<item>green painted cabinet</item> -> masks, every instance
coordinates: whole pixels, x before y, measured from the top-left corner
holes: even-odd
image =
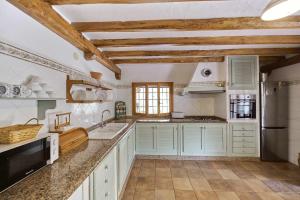
[[[177,130],[177,124],[159,124],[156,126],[157,134],[157,151],[159,155],[177,155],[177,137],[178,139]]]
[[[204,126],[202,124],[192,123],[190,124],[181,124],[181,155],[188,156],[197,156],[202,154],[203,150],[203,136],[202,134]]]
[[[156,124],[144,123],[145,124],[140,123],[136,125],[136,153],[139,154],[154,155],[157,153],[156,142]]]
[[[226,144],[227,140],[226,139],[227,137],[226,124],[206,124],[204,126],[202,134],[203,134],[203,154],[210,156],[214,155],[225,156],[226,154],[226,149],[227,145]]]
[[[133,161],[134,161],[135,153],[135,127],[131,128],[128,132],[127,143],[128,141],[128,170],[131,166]]]
[[[229,154],[233,156],[259,157],[258,156],[258,143],[257,124],[255,123],[231,123],[229,127]]]
[[[258,60],[257,56],[235,56],[233,57],[229,57],[228,62],[228,71],[229,89],[234,90],[254,90],[258,87],[257,80],[258,82],[257,67],[258,63],[257,58]]]
[[[119,143],[118,148],[118,192],[120,193],[122,189],[126,179],[128,171],[128,162],[129,164],[128,155],[128,136],[124,137]]]

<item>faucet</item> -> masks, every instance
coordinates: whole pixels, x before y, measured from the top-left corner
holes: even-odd
[[[104,127],[105,125],[104,121],[103,120],[104,113],[107,112],[108,112],[110,115],[111,111],[107,109],[102,111],[101,122],[101,127]]]
[[[28,120],[24,125],[26,125],[32,121],[32,120],[36,120],[36,125],[39,125],[39,119],[37,118],[32,118]]]

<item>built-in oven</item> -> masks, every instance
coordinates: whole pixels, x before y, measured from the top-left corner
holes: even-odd
[[[0,192],[4,190],[27,176],[33,173],[47,164],[47,160],[49,160],[50,152],[50,142],[45,138],[44,138],[18,147],[4,152],[0,153]]]
[[[230,118],[233,119],[256,119],[256,95],[254,94],[246,94],[248,95],[240,94],[234,94],[230,95]]]

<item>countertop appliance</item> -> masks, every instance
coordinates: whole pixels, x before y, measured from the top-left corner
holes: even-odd
[[[171,115],[172,118],[175,119],[183,119],[185,116],[184,112],[172,112]]]
[[[289,136],[288,125],[288,88],[286,82],[277,82],[269,81],[266,75],[263,75],[263,80],[260,87],[261,93],[261,159],[265,161],[288,161],[288,140]]]
[[[0,156],[0,191],[2,191],[16,183],[22,179],[38,170],[43,167],[46,166],[50,156],[50,144],[46,137],[42,139],[38,140],[10,150],[1,153]]]
[[[57,160],[59,157],[59,134],[57,133],[51,133],[50,137],[47,138],[47,141],[50,142],[50,156],[48,162],[47,160],[47,164],[53,164],[55,160]]]
[[[256,119],[256,95],[254,94],[233,94],[231,95],[230,96],[230,118],[233,119]]]

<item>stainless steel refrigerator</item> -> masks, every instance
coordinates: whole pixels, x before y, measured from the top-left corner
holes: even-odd
[[[262,80],[260,89],[261,91],[261,154],[261,160],[266,161],[288,161],[289,140],[288,119],[288,88],[286,82],[276,82],[268,80],[267,75],[263,73]]]

